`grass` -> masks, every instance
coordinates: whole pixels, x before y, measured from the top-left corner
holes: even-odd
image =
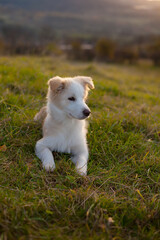
[[[91,63],[81,63],[69,62],[62,58],[14,57],[1,57],[0,64],[0,146],[7,146],[0,148],[0,239],[117,239],[149,239],[160,239],[160,123],[160,70],[150,66],[126,66]],[[68,155],[64,154],[54,153],[56,161],[56,170],[52,173],[46,173],[42,168],[40,160],[35,156],[34,149],[35,143],[41,136],[41,127],[33,121],[33,117],[44,103],[47,87],[46,83],[49,78],[56,75],[65,76],[88,75],[93,77],[96,89],[90,93],[88,103],[93,113],[89,121],[90,125],[88,135],[88,141],[90,152],[88,172],[88,177],[81,177],[77,175]]]

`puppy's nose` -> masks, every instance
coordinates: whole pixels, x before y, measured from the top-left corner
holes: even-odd
[[[91,112],[87,109],[84,109],[83,111],[83,115],[87,117],[89,116]]]

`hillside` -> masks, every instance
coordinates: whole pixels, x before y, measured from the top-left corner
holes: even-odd
[[[148,65],[144,66],[136,66],[90,63],[76,63],[67,61],[61,58],[19,57],[0,57],[0,157],[0,232],[1,240],[30,239],[58,240],[62,239],[69,240],[92,240],[112,239],[127,240],[160,240],[160,125],[160,83],[159,79],[160,69]],[[75,171],[75,167],[71,163],[69,154],[62,154],[54,153],[56,168],[53,173],[48,173],[42,169],[41,161],[35,155],[34,148],[37,140],[41,139],[41,126],[33,121],[33,117],[46,102],[47,80],[54,75],[67,76],[84,75],[93,77],[95,89],[89,93],[88,104],[92,112],[89,122],[89,127],[87,136],[89,149],[88,177],[81,177]]]
[[[119,0],[118,2],[115,0],[80,0],[82,1],[74,0],[58,0],[60,1],[52,0],[33,0],[35,1],[27,0],[15,0],[14,2],[11,0],[1,0],[0,7],[0,19],[1,25],[8,24],[20,24],[31,28],[38,29],[45,25],[51,26],[55,31],[57,33],[61,35],[98,35],[96,34],[104,35],[108,35],[115,38],[125,36],[127,37],[139,35],[154,34],[160,34],[160,30],[159,26],[160,22],[160,17],[159,13],[160,7],[160,2],[151,2],[139,0],[135,1]]]

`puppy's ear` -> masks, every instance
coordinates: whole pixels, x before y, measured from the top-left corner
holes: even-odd
[[[65,83],[61,77],[57,76],[53,78],[51,78],[48,82],[48,84],[50,88],[52,91],[52,92],[56,93],[60,93],[63,89],[64,91],[65,85]]]
[[[76,79],[85,87],[87,87],[91,89],[94,89],[94,85],[93,81],[91,77],[81,76],[77,76]]]

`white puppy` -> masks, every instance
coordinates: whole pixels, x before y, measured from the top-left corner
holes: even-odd
[[[71,78],[62,78],[57,76],[49,80],[48,83],[49,86],[47,98],[47,106],[42,108],[39,113],[37,113],[34,119],[37,121],[43,121],[43,138],[39,140],[36,144],[36,155],[41,159],[44,169],[52,171],[55,169],[55,164],[52,151],[64,152],[73,154],[71,160],[75,164],[77,172],[82,175],[86,175],[87,173],[88,149],[87,145],[86,136],[87,131],[85,119],[90,115],[90,110],[86,104],[85,101],[87,97],[89,88],[93,89],[94,85],[92,79],[89,77],[79,76]]]

